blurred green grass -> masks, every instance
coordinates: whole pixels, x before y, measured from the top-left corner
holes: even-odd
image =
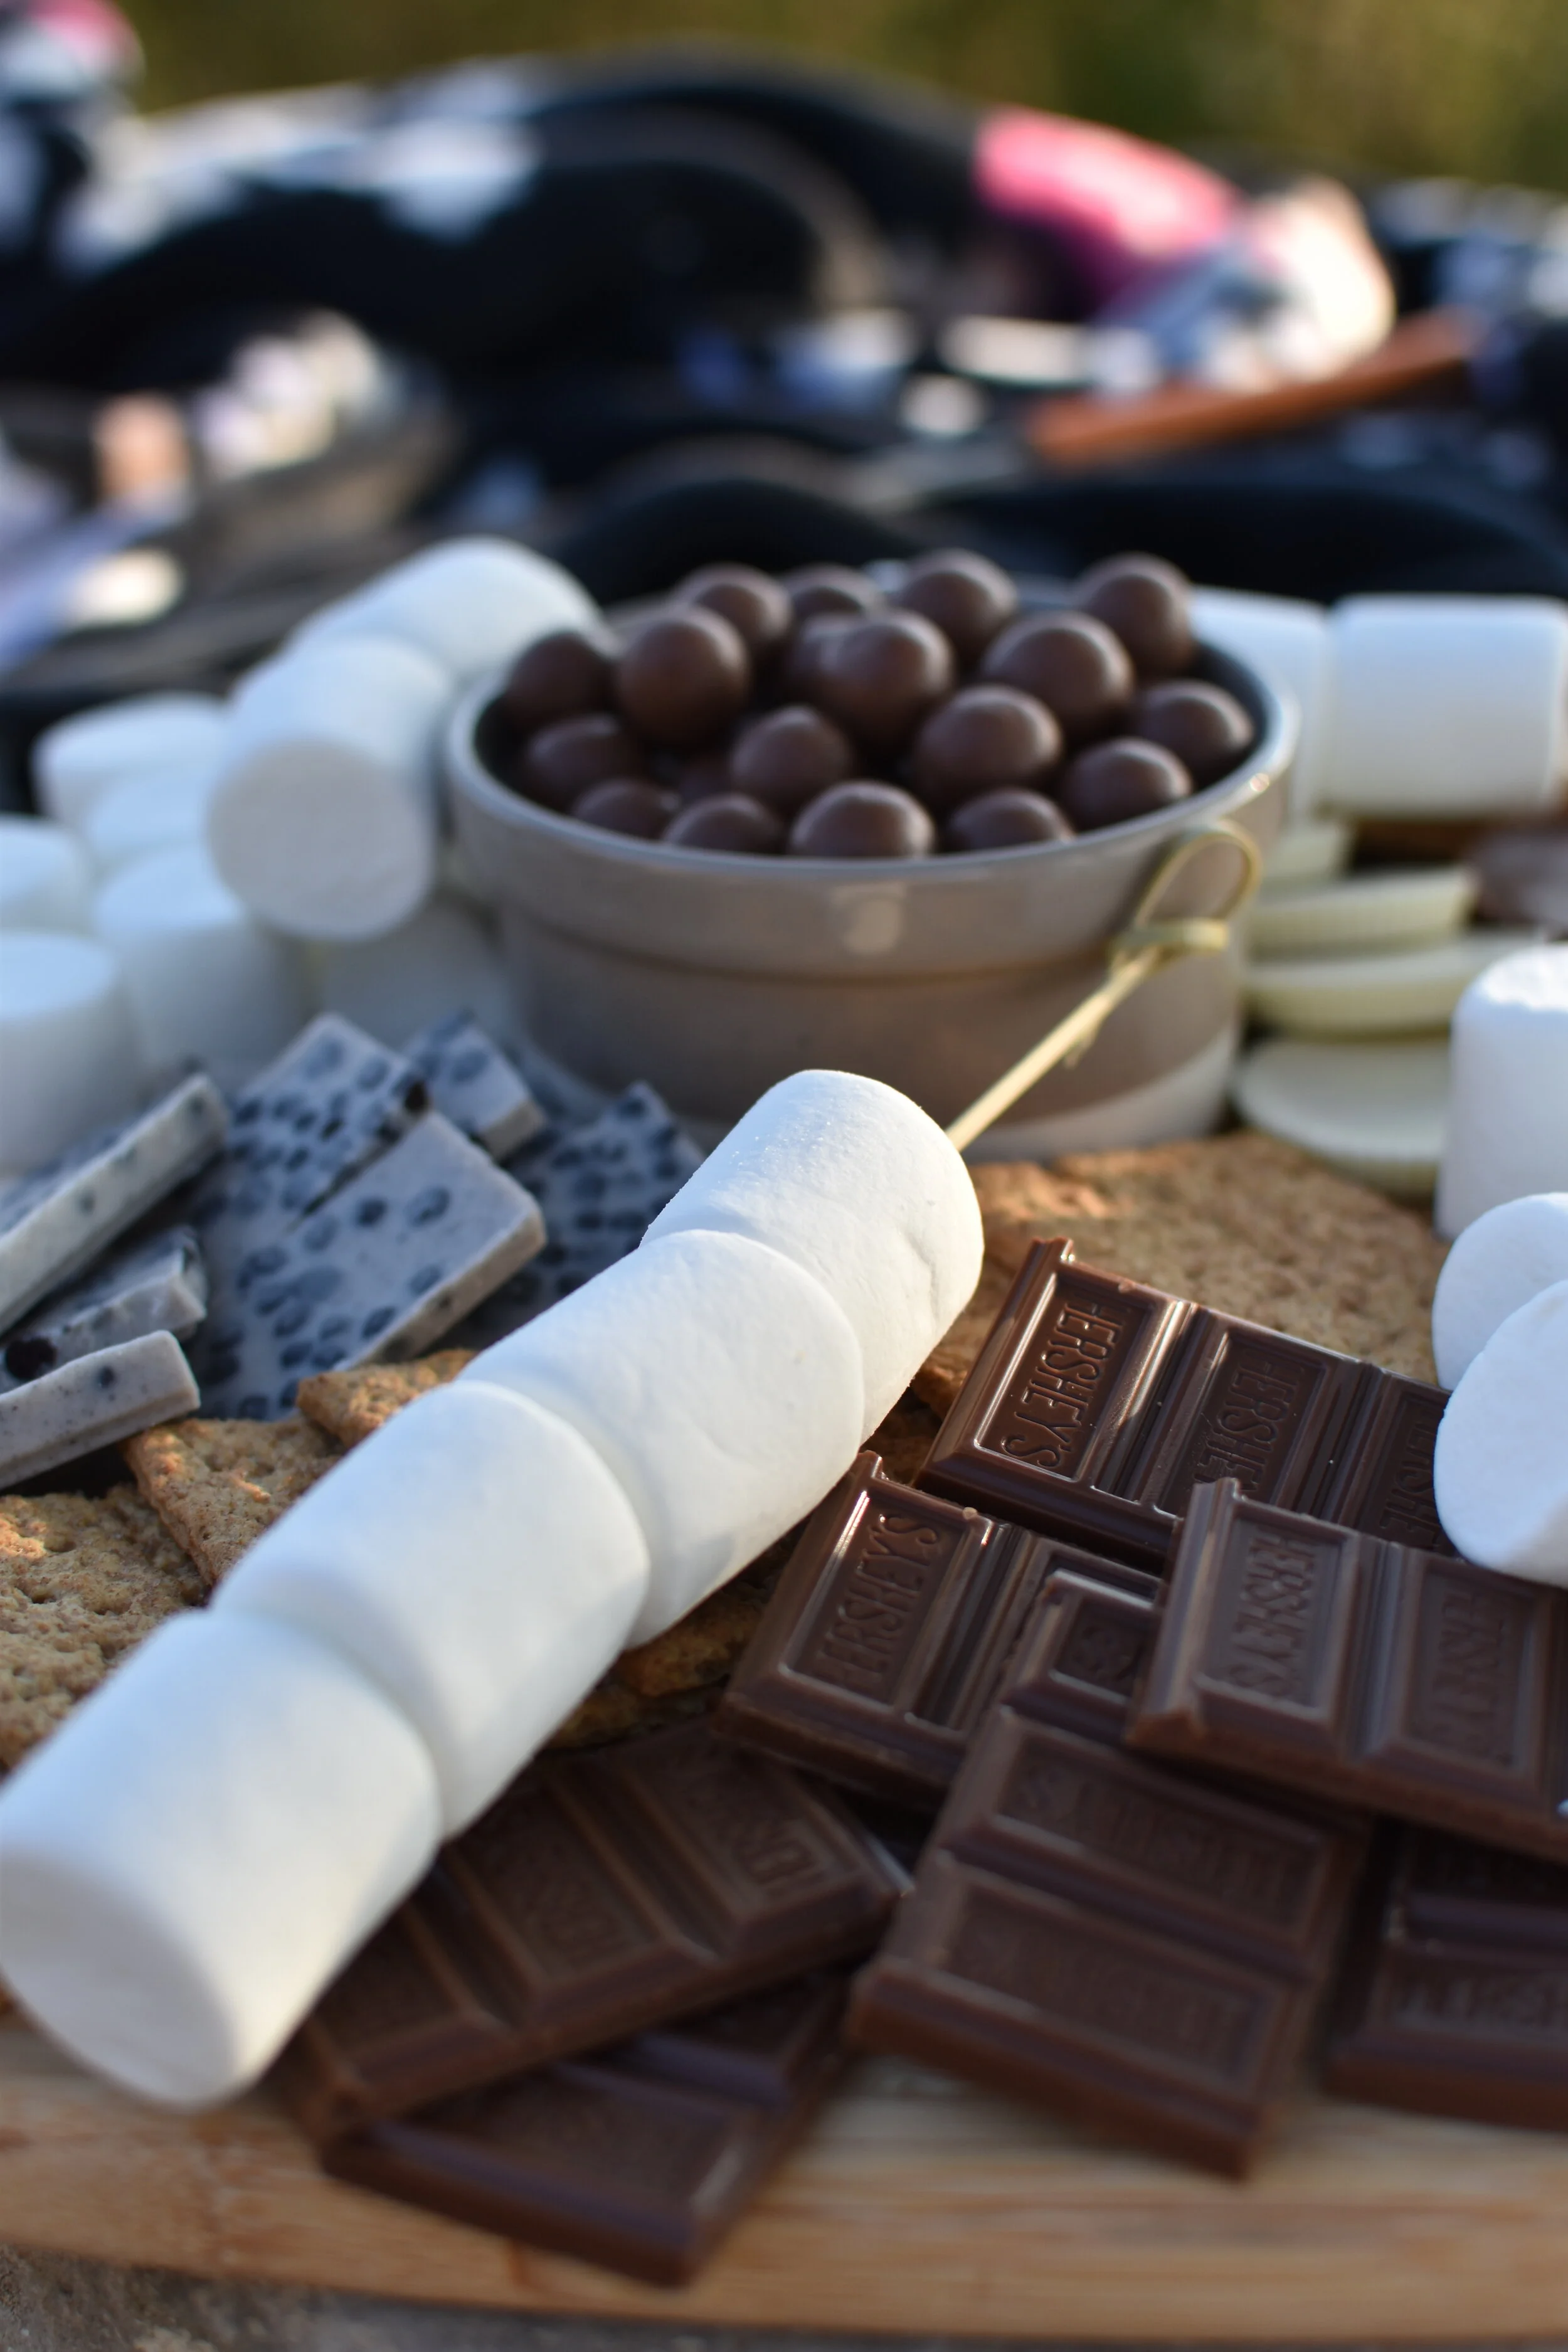
[[[1448,173],[1568,189],[1568,0],[689,0],[676,12],[663,0],[126,0],[148,51],[144,104],[165,105],[237,90],[357,78],[388,78],[468,55],[584,49],[679,34],[774,42],[800,53],[911,76],[984,100],[1034,103],[1110,121],[1152,136],[1210,150],[1247,146],[1351,169]]]

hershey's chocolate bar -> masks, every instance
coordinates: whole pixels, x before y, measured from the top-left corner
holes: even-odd
[[[279,2061],[281,2091],[303,2127],[317,2141],[690,2013],[816,1966],[860,1955],[875,1942],[906,1880],[883,1849],[826,1790],[814,1790],[786,1767],[741,1751],[698,1721],[608,1749],[546,1758],[528,1769],[489,1812],[442,1852],[427,1878],[330,1989]]]
[[[385,2120],[329,2145],[322,2160],[329,2173],[462,2221],[662,2284],[689,2280],[740,2216],[811,2115],[842,2063],[840,2029],[847,1981],[840,1972],[817,1971],[689,2021],[438,2104],[409,2117]]]
[[[1336,2002],[1326,2067],[1327,2086],[1344,2096],[1466,2119],[1561,2130],[1568,2127],[1568,1869],[1426,1831],[1393,1831],[1381,1867],[1373,1874]]]
[[[1247,2169],[1293,2074],[1338,1950],[1363,1841],[1358,1825],[1307,1808],[1229,1790],[1151,1762],[1116,1745],[1153,1634],[1152,1603],[1061,1571],[1047,1582],[995,1708],[979,1731],[885,1944],[855,1984],[850,2039],[911,2057],[1229,2173]]]
[[[1425,1549],[1447,1549],[1432,1496],[1431,1454],[1446,1393],[1353,1360],[1077,1263],[1068,1240],[1035,1245],[931,1452],[920,1483],[954,1500],[1159,1572],[1194,1486],[1230,1477],[1257,1497]]]
[[[1129,1735],[1135,1746],[1248,1774],[1556,1861],[1568,1862],[1568,1591],[1516,1579],[1454,1558],[1409,1549],[1246,1498],[1229,1479],[1195,1492],[1176,1552],[1155,1649]]]
[[[975,1727],[991,1706],[1027,1613],[1051,1571],[1067,1568],[1150,1598],[1158,1589],[1155,1579],[897,1483],[883,1474],[879,1455],[866,1452],[809,1521],[714,1718],[721,1733],[810,1768],[833,1780],[907,1804],[933,1808],[942,1802]]]

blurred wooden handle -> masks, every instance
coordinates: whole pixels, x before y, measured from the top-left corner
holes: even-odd
[[[1037,454],[1060,467],[1088,467],[1289,428],[1459,376],[1474,354],[1483,328],[1472,313],[1457,310],[1435,310],[1399,323],[1377,350],[1331,376],[1240,393],[1181,383],[1127,398],[1085,395],[1039,403],[1027,420],[1026,437]]]

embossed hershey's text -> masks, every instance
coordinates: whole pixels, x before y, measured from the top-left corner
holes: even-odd
[[[1314,1633],[1328,1590],[1323,1546],[1267,1529],[1245,1528],[1234,1549],[1227,1583],[1232,1601],[1206,1675],[1281,1703],[1310,1704],[1316,1664]]]
[[[827,1620],[798,1667],[800,1673],[873,1698],[886,1700],[919,1632],[931,1594],[950,1566],[961,1532],[905,1514],[875,1507],[866,1514],[849,1555],[835,1581]]]
[[[1064,1282],[1059,1284],[1047,1316],[1036,1338],[1026,1367],[1001,1401],[983,1436],[989,1448],[1057,1475],[1070,1475],[1078,1469],[1122,1365],[1145,1318],[1142,1308]]]

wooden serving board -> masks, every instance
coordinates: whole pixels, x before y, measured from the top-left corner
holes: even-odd
[[[142,2107],[72,2067],[19,2023],[0,2026],[0,2242],[202,2274],[562,2315],[802,2328],[1102,2339],[1476,2340],[1568,2335],[1568,2137],[1435,2122],[1320,2099],[1303,2099],[1260,2175],[1242,2187],[1103,2144],[899,2062],[864,2061],[700,2282],[680,2292],[651,2289],[426,2215],[324,2179],[282,2113],[262,2094],[197,2118]]]

